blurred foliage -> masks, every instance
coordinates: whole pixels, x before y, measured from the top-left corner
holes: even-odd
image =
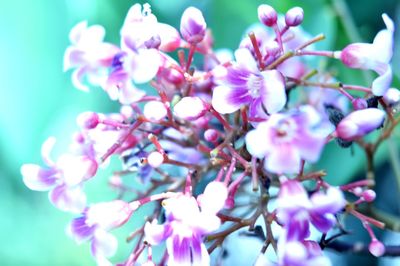
[[[119,31],[127,11],[134,1],[116,0],[15,0],[0,2],[0,77],[1,83],[0,128],[0,216],[0,257],[1,265],[93,265],[87,243],[83,248],[78,246],[63,233],[72,216],[60,212],[49,204],[46,193],[31,192],[23,185],[19,171],[20,164],[28,162],[41,163],[40,146],[50,134],[60,139],[55,152],[64,150],[75,127],[75,118],[78,113],[89,110],[104,112],[116,110],[117,104],[110,102],[106,94],[95,87],[89,95],[73,88],[70,79],[70,73],[62,73],[63,52],[69,43],[68,36],[69,30],[79,21],[88,20],[89,24],[101,24],[107,29],[107,41],[118,43]],[[236,48],[246,28],[252,23],[257,22],[257,5],[268,2],[282,12],[297,4],[305,9],[304,28],[312,34],[325,33],[327,37],[319,49],[340,49],[356,37],[348,34],[348,24],[353,22],[361,40],[370,41],[383,26],[380,14],[386,12],[398,22],[400,17],[395,15],[397,0],[370,0],[366,5],[364,1],[348,0],[348,6],[352,16],[343,18],[333,4],[335,0],[278,0],[272,1],[250,0],[185,0],[179,1],[155,0],[150,2],[159,20],[179,27],[180,15],[187,6],[194,5],[203,10],[207,21],[214,34],[216,47]],[[365,168],[365,159],[362,150],[343,150],[332,144],[325,149],[324,158],[318,166],[327,169],[329,181],[340,184],[353,178]],[[341,74],[341,80],[358,84],[367,84],[359,70],[343,71],[341,64],[328,64],[328,70]],[[108,191],[98,189],[95,182],[89,189],[100,201]],[[381,163],[387,159],[386,149],[381,147],[376,163]],[[97,182],[105,184],[107,172]],[[126,257],[127,249],[120,252],[120,259]],[[395,74],[399,76],[399,68],[395,68]],[[394,58],[399,58],[398,49]],[[395,85],[400,88],[398,78]],[[117,232],[123,240],[124,234]]]

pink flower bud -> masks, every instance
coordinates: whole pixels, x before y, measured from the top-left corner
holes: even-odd
[[[218,137],[218,132],[216,130],[212,129],[207,129],[204,133],[204,137],[206,141],[213,142],[217,141]]]
[[[370,189],[366,190],[362,193],[362,195],[363,199],[367,202],[371,202],[375,200],[376,196],[376,195],[375,191],[374,191]]]
[[[368,248],[371,254],[377,257],[379,257],[383,255],[385,251],[385,245],[384,247],[383,243],[376,239],[372,239],[371,243],[370,243]]]
[[[400,92],[399,90],[394,88],[391,88],[384,94],[383,99],[386,104],[390,106],[394,106],[400,103]]]
[[[154,168],[156,168],[160,166],[164,161],[164,157],[160,152],[156,151],[154,151],[149,154],[147,158],[148,164]]]
[[[190,121],[195,120],[204,115],[207,110],[207,107],[205,103],[198,97],[183,97],[174,107],[174,114],[178,117],[182,119],[188,120]]]
[[[300,7],[294,7],[287,11],[286,15],[285,16],[285,21],[286,25],[290,27],[294,27],[299,25],[302,23],[304,16],[304,12],[302,8]]]
[[[352,140],[359,137],[363,136],[378,128],[383,124],[385,116],[385,112],[379,109],[375,108],[366,108],[368,109],[358,110],[353,112],[344,118],[338,125],[336,129],[336,134],[337,132],[338,137],[347,140]]]
[[[366,100],[362,98],[357,98],[353,100],[352,103],[354,110],[358,110],[365,109],[368,107],[368,104]]]
[[[144,105],[143,115],[148,119],[157,121],[162,119],[167,116],[167,111],[165,106],[164,103],[157,101],[150,101]]]
[[[78,115],[77,119],[77,123],[81,128],[86,129],[92,129],[96,127],[99,123],[99,117],[97,113],[93,112],[85,112]]]
[[[202,41],[205,36],[207,26],[202,13],[200,10],[194,7],[189,7],[183,13],[181,18],[180,31],[184,39],[191,44],[195,44]]]
[[[260,21],[261,22],[265,25],[269,27],[270,27],[274,26],[277,22],[277,13],[274,8],[269,5],[263,4],[258,7],[258,17]]]

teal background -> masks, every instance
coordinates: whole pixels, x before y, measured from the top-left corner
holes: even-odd
[[[46,193],[30,191],[23,185],[19,169],[23,163],[41,163],[40,148],[44,140],[51,135],[58,138],[56,153],[65,149],[70,139],[70,134],[76,129],[75,118],[80,112],[89,110],[103,112],[117,110],[118,105],[111,102],[101,89],[93,88],[90,94],[73,89],[69,73],[62,73],[63,53],[69,44],[68,35],[71,28],[80,21],[86,20],[91,24],[101,24],[107,29],[107,41],[118,43],[119,31],[127,11],[134,1],[122,0],[15,0],[0,2],[0,218],[0,265],[93,265],[88,245],[78,246],[64,234],[65,226],[73,216],[60,212],[49,204]],[[201,0],[183,1],[158,0],[150,2],[160,22],[168,22],[179,28],[180,15],[187,6],[195,5],[203,11],[207,22],[214,34],[216,47],[236,48],[245,29],[252,23],[257,21],[257,6],[262,3],[272,4],[279,11],[284,12],[292,6],[299,5],[305,9],[304,28],[313,34],[326,33],[327,39],[321,44],[320,49],[340,49],[350,42],[361,41],[370,42],[378,31],[384,27],[380,14],[386,12],[399,23],[400,5],[394,0],[347,1],[347,5],[352,16],[341,19],[332,3],[346,3],[342,1],[308,0],[245,1],[241,0]],[[325,151],[320,166],[329,172],[328,178],[332,183],[340,184],[353,178],[365,168],[363,153],[357,148],[352,156],[349,150],[342,150],[330,144]],[[341,72],[343,68],[338,64],[333,64],[332,69],[339,72],[343,81],[363,85],[368,80],[356,70]],[[113,193],[104,196],[108,189],[97,188],[95,184],[104,184],[107,172],[99,177],[100,181],[91,185],[90,189],[96,199],[112,198]],[[397,43],[393,64],[395,76],[394,84],[399,88],[399,56]],[[120,241],[120,250],[114,261],[120,261],[128,256],[126,246]],[[388,152],[383,147],[377,161],[378,166],[387,160]],[[395,147],[399,143],[398,133],[394,139]]]

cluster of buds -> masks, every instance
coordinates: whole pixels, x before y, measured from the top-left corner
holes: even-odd
[[[333,231],[345,228],[340,216],[348,213],[359,219],[372,239],[369,249],[374,256],[382,256],[386,248],[374,235],[371,226],[384,227],[381,222],[361,212],[358,207],[373,202],[376,196],[373,188],[373,154],[381,142],[390,136],[400,119],[395,117],[395,110],[400,100],[399,90],[390,87],[392,75],[390,61],[392,56],[394,24],[386,14],[382,15],[386,28],[378,33],[372,44],[354,42],[340,51],[316,51],[313,44],[324,39],[323,34],[313,37],[301,27],[304,16],[302,8],[294,7],[281,17],[270,5],[259,5],[258,16],[261,23],[251,27],[235,51],[213,49],[213,38],[201,11],[193,7],[187,8],[182,15],[179,31],[172,26],[159,22],[148,4],[135,4],[130,9],[121,30],[121,46],[104,42],[105,29],[99,25],[89,26],[83,21],[72,29],[70,34],[71,46],[65,51],[64,70],[73,69],[72,82],[80,90],[89,91],[89,87],[100,87],[114,100],[120,101],[122,107],[114,113],[105,114],[89,111],[78,115],[77,122],[79,129],[74,135],[69,150],[54,162],[48,155],[56,140],[50,137],[43,145],[42,153],[45,166],[26,164],[21,167],[24,183],[32,190],[49,190],[50,201],[59,209],[76,215],[68,227],[68,232],[77,242],[90,241],[94,258],[98,265],[112,265],[111,259],[118,247],[118,240],[109,232],[113,229],[129,225],[128,220],[137,219],[142,226],[132,230],[126,241],[135,243],[130,256],[117,265],[208,265],[224,257],[211,255],[222,251],[227,237],[238,230],[255,230],[258,218],[265,220],[260,235],[265,236],[256,265],[331,265],[322,249],[332,248],[325,237]],[[368,179],[336,187],[324,181],[325,171],[312,171],[310,164],[318,162],[326,145],[335,140],[343,148],[358,144],[366,150],[370,164]],[[346,67],[376,71],[379,75],[369,87],[338,82],[330,73],[320,73],[306,64],[305,56],[325,57],[329,60],[341,60]],[[118,192],[114,200],[95,203],[89,202],[84,185],[105,168],[117,167],[109,162],[111,157],[119,158],[121,163],[109,180],[110,194]],[[154,210],[141,220],[134,212],[147,203]],[[167,244],[161,257],[153,257],[152,248],[163,243]],[[362,137],[372,132],[381,133],[375,142],[367,143]],[[315,229],[322,237],[320,242],[310,237],[310,231]],[[299,90],[304,97],[288,97],[293,90]],[[266,249],[274,249],[276,258],[266,257]],[[138,88],[143,83],[150,84],[151,91]],[[352,194],[359,198],[353,202],[347,200]],[[272,187],[279,191],[276,197],[272,197]]]

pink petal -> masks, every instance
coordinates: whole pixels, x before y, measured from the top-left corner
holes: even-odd
[[[61,210],[74,213],[82,213],[86,206],[86,195],[80,187],[70,188],[64,185],[61,186],[58,186],[51,191],[50,190],[49,197],[51,203]]]
[[[165,225],[158,225],[157,220],[153,220],[150,224],[150,222],[146,222],[144,229],[145,237],[146,241],[147,241],[152,245],[157,245],[166,239],[172,232],[169,226]]]
[[[272,151],[270,153],[264,164],[265,169],[271,172],[276,173],[297,173],[300,169],[300,163],[301,159],[298,150],[290,146],[291,144],[287,145],[282,145],[276,148]]]
[[[162,62],[161,57],[159,53],[156,49],[139,49],[138,53],[130,53],[125,62],[124,63],[125,68],[132,78],[136,83],[144,83],[149,81],[155,77],[157,73]]]
[[[225,184],[221,182],[220,182],[215,181],[211,182],[207,185],[201,198],[200,204],[202,212],[206,212],[211,214],[215,214],[222,209],[224,205],[228,195],[228,191],[226,186]]]

